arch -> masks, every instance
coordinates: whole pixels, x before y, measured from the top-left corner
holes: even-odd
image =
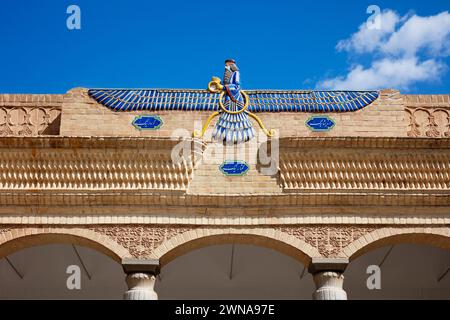
[[[352,260],[372,250],[388,245],[404,243],[429,245],[450,250],[450,228],[446,227],[434,228],[416,227],[418,228],[383,228],[375,230],[358,239],[351,243],[341,251],[342,255]]]
[[[76,228],[16,228],[0,234],[0,259],[12,253],[26,248],[41,245],[59,243],[71,244],[83,246],[96,250],[110,257],[117,262],[121,263],[122,258],[129,256],[128,250],[123,247],[108,237],[91,230]]]
[[[290,256],[308,266],[313,257],[322,257],[317,249],[297,238],[286,233],[277,230],[264,228],[238,229],[222,229],[202,228],[185,232],[170,239],[155,249],[152,254],[151,258],[160,260],[161,267],[178,257],[190,251],[207,246],[234,243],[255,245],[276,250]]]

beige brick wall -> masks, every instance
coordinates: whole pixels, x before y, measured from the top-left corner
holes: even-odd
[[[87,89],[73,89],[65,97],[63,105],[63,111],[61,129],[61,135],[68,136],[145,136],[170,137],[180,132],[190,136],[195,128],[199,130],[211,112],[162,111],[154,112],[143,111],[129,112],[114,112],[99,104],[87,95]],[[312,132],[305,124],[306,120],[313,114],[309,113],[264,113],[258,114],[267,128],[271,128],[279,131],[279,137],[306,136],[324,136],[335,137],[348,136],[405,137],[407,132],[407,121],[404,106],[403,97],[397,90],[383,90],[380,98],[369,106],[356,112],[338,113],[328,113],[336,122],[335,128],[328,132]],[[164,123],[160,130],[138,130],[132,124],[133,119],[139,114],[157,114],[163,118]],[[209,133],[205,137],[207,141],[215,122],[213,120]],[[254,126],[258,129],[258,124],[254,121]]]
[[[260,114],[265,126],[278,130],[280,138],[280,174],[272,176],[262,174],[256,158],[258,147],[265,142],[255,139],[242,145],[243,149],[217,149],[217,144],[204,144],[200,154],[205,159],[178,166],[171,164],[170,153],[176,143],[165,139],[137,139],[133,137],[170,137],[176,133],[190,135],[204,123],[210,112],[154,112],[165,120],[163,127],[156,131],[140,131],[131,125],[135,116],[152,112],[116,113],[97,103],[87,95],[87,89],[73,89],[65,95],[0,95],[0,125],[11,109],[23,110],[23,123],[17,124],[14,117],[11,136],[29,127],[31,135],[46,135],[41,126],[30,128],[41,116],[34,110],[29,111],[22,108],[42,108],[50,110],[46,126],[62,109],[61,124],[57,131],[62,137],[16,137],[0,138],[0,244],[0,258],[25,246],[56,242],[65,242],[89,246],[105,253],[118,261],[124,257],[145,258],[160,258],[163,263],[195,247],[228,241],[265,245],[306,261],[317,256],[352,258],[378,246],[405,240],[412,243],[423,243],[450,248],[449,181],[449,139],[431,139],[446,137],[447,117],[450,107],[450,96],[403,96],[396,90],[384,90],[378,100],[368,107],[353,113],[329,113],[337,123],[333,131],[322,133],[312,132],[304,125],[311,113],[282,113]],[[223,161],[232,159],[245,160],[251,168],[245,176],[226,177],[217,169]],[[411,139],[406,136],[423,136],[429,139]],[[32,115],[30,125],[25,115]],[[217,150],[217,157],[212,157],[213,149]],[[122,138],[97,138],[101,136]]]
[[[194,129],[200,129],[211,112],[162,111],[154,112],[114,112],[99,104],[88,96],[86,88],[76,88],[63,95],[59,94],[0,94],[0,136],[30,136],[47,135],[80,136],[166,137],[177,136],[191,136]],[[450,95],[402,95],[396,90],[389,89],[381,91],[381,97],[369,106],[356,112],[338,113],[327,113],[336,121],[336,126],[329,132],[313,132],[304,124],[312,113],[258,113],[266,127],[276,129],[281,137],[398,137],[412,136],[435,137],[450,137]],[[132,126],[132,122],[136,116],[143,114],[157,114],[163,118],[164,124],[158,131],[147,130],[141,131]],[[214,124],[214,120],[204,139],[208,142]],[[254,121],[255,129],[259,126]]]
[[[221,148],[219,144],[208,144],[203,154],[202,161],[196,166],[187,192],[190,194],[254,194],[261,193],[266,194],[281,193],[281,188],[277,180],[277,175],[264,175],[258,169],[256,157],[257,151],[256,147],[261,144],[254,144],[248,143],[246,144],[241,144],[234,148]],[[249,168],[248,172],[241,176],[226,176],[220,172],[219,167],[225,160],[237,160],[244,161],[248,164]]]

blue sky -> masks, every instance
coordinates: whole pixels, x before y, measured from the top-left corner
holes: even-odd
[[[74,87],[204,88],[213,75],[222,76],[224,58],[235,57],[241,70],[243,88],[301,89],[334,88],[347,85],[364,87],[369,84],[382,88],[392,85],[400,86],[403,93],[450,93],[450,76],[446,66],[450,63],[450,45],[435,49],[436,41],[448,41],[450,32],[443,30],[442,36],[433,43],[419,44],[413,53],[405,54],[392,51],[405,49],[386,45],[388,38],[416,15],[422,17],[434,17],[450,8],[448,0],[368,1],[363,0],[265,1],[192,1],[111,0],[107,1],[91,0],[11,0],[2,2],[0,14],[0,93],[63,93]],[[372,4],[378,5],[385,14],[395,12],[397,16],[396,29],[383,33],[380,46],[355,54],[357,47],[348,40],[369,17],[365,10]],[[81,8],[81,30],[70,30],[66,27],[67,7],[74,4]],[[415,65],[417,74],[405,79],[402,75],[395,79],[383,72],[387,69],[405,62],[403,70]],[[337,48],[338,43],[346,39],[348,43]],[[435,25],[441,29],[442,23],[435,19]],[[372,77],[369,81],[364,80],[365,75]],[[386,77],[379,81],[380,74]]]

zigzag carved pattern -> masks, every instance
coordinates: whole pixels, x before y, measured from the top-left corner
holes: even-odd
[[[280,157],[280,180],[284,190],[289,190],[348,189],[360,190],[365,189],[384,190],[388,189],[401,190],[450,190],[450,152],[437,153],[432,151],[425,153],[390,152],[382,154],[369,151],[362,153],[357,153],[348,151],[318,152],[304,150],[300,152],[285,152]]]
[[[192,173],[192,164],[185,162],[176,164],[171,161],[170,152],[120,149],[116,151],[110,151],[90,149],[66,150],[50,150],[30,152],[7,150],[0,152],[0,189],[16,189],[27,190],[32,189],[75,190],[79,189],[86,190],[109,190],[113,189],[130,190],[185,190]]]

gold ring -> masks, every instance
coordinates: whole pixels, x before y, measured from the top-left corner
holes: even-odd
[[[208,83],[208,90],[213,93],[218,93],[220,90],[216,87],[214,90],[212,87],[213,85],[218,86],[216,85],[218,84],[213,81],[212,81]]]
[[[222,102],[222,98],[224,97],[225,93],[225,91],[222,91],[219,97],[219,105],[224,112],[231,114],[238,114],[244,112],[248,108],[249,102],[249,98],[247,94],[243,91],[241,91],[241,93],[244,98],[244,107],[241,109],[237,111],[230,111],[226,109]]]

